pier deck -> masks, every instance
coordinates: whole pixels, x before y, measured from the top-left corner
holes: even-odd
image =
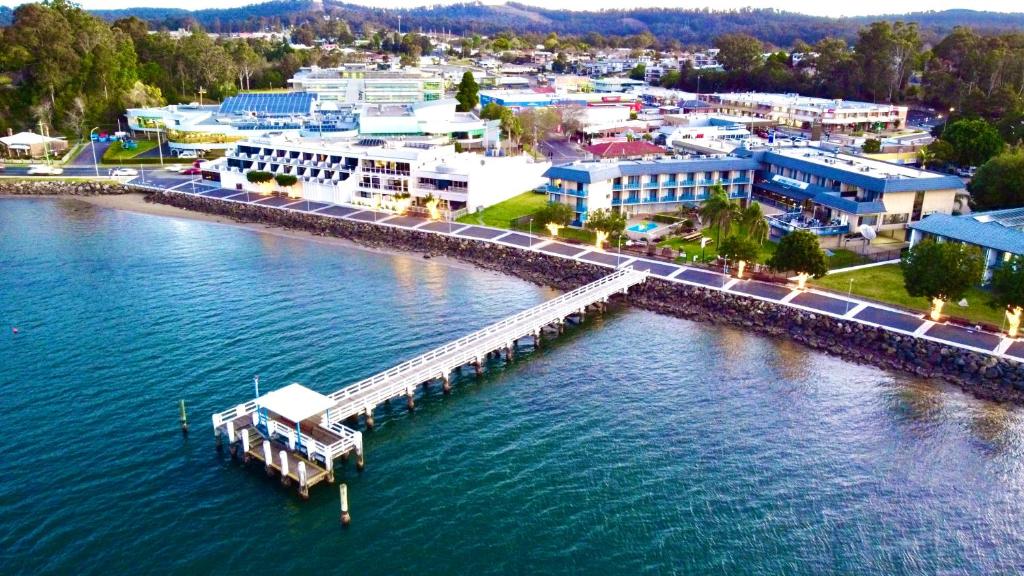
[[[545,328],[560,328],[566,319],[575,315],[582,319],[589,306],[602,306],[613,295],[623,293],[646,279],[647,272],[624,267],[596,281],[512,316],[325,396],[295,384],[212,415],[213,425],[219,444],[221,435],[225,433],[234,452],[242,443],[242,453],[268,463],[268,471],[282,472],[281,451],[285,452],[285,476],[300,483],[300,492],[325,478],[333,479],[333,459],[354,452],[357,456],[357,467],[361,468],[363,461],[362,433],[343,424],[364,415],[368,429],[373,425],[372,414],[375,407],[394,398],[406,396],[411,410],[416,386],[440,379],[448,392],[450,372],[471,364],[479,374],[487,356],[505,351],[507,359],[511,359],[518,341],[530,336],[538,343]],[[305,472],[305,482],[300,482],[299,471],[301,463]]]

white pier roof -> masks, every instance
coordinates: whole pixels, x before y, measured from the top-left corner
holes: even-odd
[[[322,413],[334,406],[335,402],[329,397],[314,391],[297,383],[293,383],[289,385],[262,396],[256,401],[258,405],[293,422],[299,422]]]

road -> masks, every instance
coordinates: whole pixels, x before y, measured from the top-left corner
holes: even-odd
[[[571,162],[584,159],[587,154],[574,143],[562,140],[542,140],[538,146],[539,150],[547,156],[554,165],[573,163]]]

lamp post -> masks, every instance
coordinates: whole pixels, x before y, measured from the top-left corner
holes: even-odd
[[[621,266],[621,251],[622,235],[620,234],[617,241],[617,257],[616,270]]]
[[[533,239],[532,232],[532,228],[533,218],[529,218],[529,248],[532,249],[532,237]]]
[[[96,177],[99,177],[98,167],[98,163],[95,148],[95,142],[92,138],[94,132],[99,129],[99,127],[95,127],[90,131],[89,135],[92,153],[94,160],[94,168]]]

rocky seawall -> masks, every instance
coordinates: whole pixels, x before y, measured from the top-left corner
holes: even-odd
[[[734,326],[748,332],[789,339],[811,348],[852,361],[952,383],[981,398],[1024,404],[1024,364],[862,324],[739,295],[667,281],[651,276],[646,283],[631,290],[627,300],[638,308],[690,320]],[[364,245],[453,257],[485,268],[502,272],[541,285],[568,291],[608,274],[607,268],[530,251],[472,240],[309,214],[174,193],[156,192],[146,198],[151,201],[222,216],[241,222],[255,222],[306,231],[314,234],[345,238]]]
[[[83,196],[106,195],[113,195],[139,192],[138,189],[118,183],[113,183],[93,181],[63,181],[55,180],[51,181],[29,180],[1,180],[0,185],[0,196],[7,195],[36,195],[40,196],[49,195]]]

